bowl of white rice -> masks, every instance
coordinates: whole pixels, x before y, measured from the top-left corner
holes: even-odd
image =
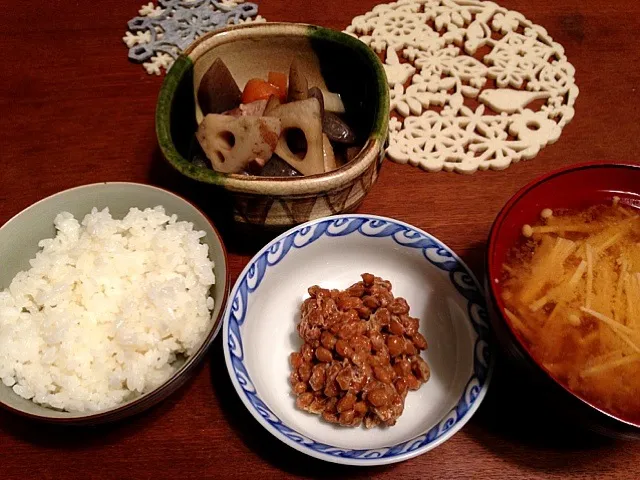
[[[93,424],[119,419],[142,411],[173,393],[189,378],[219,331],[228,287],[226,253],[221,238],[207,217],[188,201],[163,189],[136,183],[113,182],[88,185],[66,190],[37,202],[6,222],[0,230],[0,405],[24,416],[60,423]]]

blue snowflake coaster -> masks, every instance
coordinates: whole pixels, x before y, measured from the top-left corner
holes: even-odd
[[[168,70],[180,53],[194,41],[205,33],[230,25],[252,22],[264,22],[265,18],[259,17],[257,4],[245,2],[241,0],[158,0],[157,6],[150,2],[142,6],[139,12],[140,16],[131,19],[128,23],[128,30],[122,39],[129,49],[128,57],[131,61],[142,64],[148,73],[159,75],[163,69]]]

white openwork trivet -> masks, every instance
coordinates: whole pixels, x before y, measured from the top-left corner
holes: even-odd
[[[262,22],[267,21],[257,14],[258,5],[242,0],[158,0],[158,6],[151,2],[140,8],[139,15],[128,22],[128,30],[122,39],[129,49],[129,60],[142,64],[148,73],[159,75],[163,69],[167,71],[181,52],[194,41],[203,34],[229,25],[251,22]]]
[[[553,41],[544,28],[534,24],[519,13],[490,2],[467,0],[401,0],[394,3],[378,5],[372,11],[353,19],[346,32],[360,39],[382,56],[390,87],[391,110],[389,158],[399,163],[409,163],[429,171],[443,170],[472,174],[478,169],[504,169],[514,162],[534,157],[543,147],[558,140],[562,129],[574,116],[574,104],[579,91],[574,78],[575,68],[568,62],[561,45]]]

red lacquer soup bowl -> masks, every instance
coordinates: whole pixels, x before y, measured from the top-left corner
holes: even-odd
[[[535,360],[528,348],[505,315],[500,279],[502,267],[508,253],[521,237],[522,225],[536,223],[543,208],[557,208],[581,209],[597,204],[612,202],[614,197],[619,197],[621,203],[640,209],[640,163],[595,163],[575,165],[544,175],[524,187],[511,198],[499,213],[491,229],[487,250],[486,287],[492,323],[500,344],[507,357],[532,383],[532,387],[538,389],[550,407],[583,427],[609,436],[640,439],[640,424],[635,420],[614,415],[604,410],[555,380],[548,371]]]

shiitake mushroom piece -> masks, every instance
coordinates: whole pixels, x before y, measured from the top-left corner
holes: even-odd
[[[316,98],[320,103],[323,126],[323,131],[331,141],[346,144],[352,144],[356,142],[356,137],[352,129],[336,114],[325,110],[324,100],[324,96],[321,90],[317,87],[313,87],[309,89],[308,94],[309,98]]]
[[[274,154],[269,161],[265,164],[260,173],[260,176],[271,177],[290,177],[301,176],[302,174],[295,169],[282,159]]]
[[[340,117],[333,113],[326,111],[325,110],[323,118],[323,131],[331,141],[344,144],[354,144],[356,141],[356,137],[353,131]]]
[[[242,93],[232,75],[221,58],[217,58],[203,76],[200,82],[197,93],[198,103],[204,117],[209,114],[219,114],[237,108],[241,103],[241,99]]]

